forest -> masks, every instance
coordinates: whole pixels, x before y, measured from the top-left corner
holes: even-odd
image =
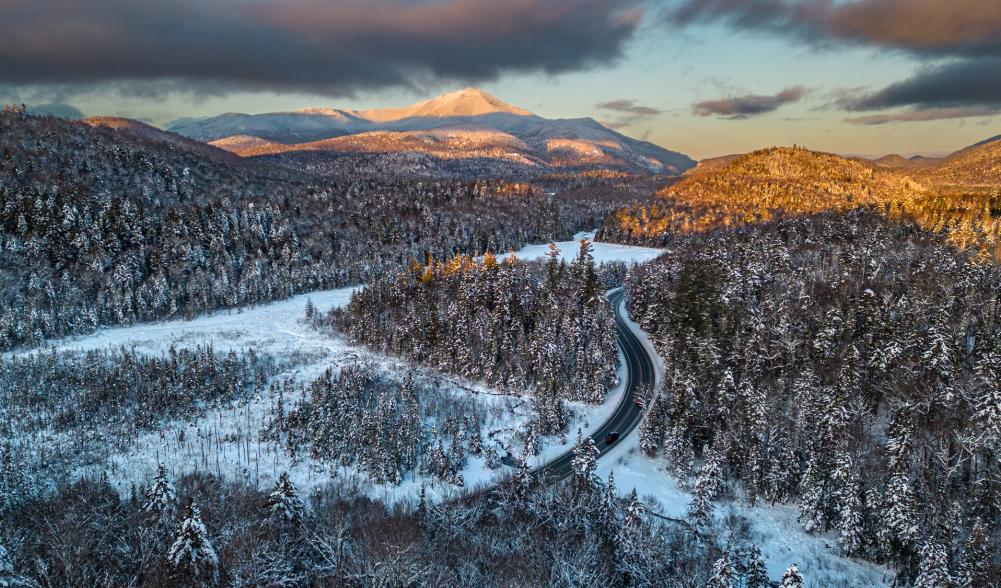
[[[229,160],[230,155],[199,144],[211,157],[146,136],[11,111],[0,114],[0,332],[0,349],[36,345],[51,337],[92,332],[98,325],[115,325],[193,315],[216,308],[231,308],[286,298],[296,293],[361,283],[398,271],[412,260],[505,251],[528,243],[559,239],[596,226],[606,213],[634,195],[607,190],[585,197],[579,192],[557,197],[530,186],[493,181],[354,178],[350,172],[334,179],[297,175],[280,168]]]
[[[956,248],[914,224],[889,222],[876,212],[852,211],[768,223],[747,231],[703,234],[678,241],[669,254],[633,272],[627,281],[629,311],[651,336],[667,368],[662,387],[647,406],[640,439],[643,451],[664,461],[679,478],[694,480],[695,503],[708,502],[725,491],[758,503],[796,503],[805,529],[818,532],[835,531],[844,554],[892,564],[901,582],[924,586],[996,586],[1001,574],[995,555],[999,543],[1001,419],[1001,267]]]
[[[616,380],[615,330],[612,309],[603,295],[605,289],[586,240],[581,242],[577,257],[569,264],[560,260],[554,245],[543,264],[522,262],[512,253],[500,262],[490,252],[479,261],[459,254],[445,261],[412,264],[406,272],[370,283],[354,295],[348,308],[332,312],[329,323],[352,340],[443,371],[486,382],[501,389],[512,391],[532,390],[538,413],[537,430],[544,435],[560,434],[566,430],[565,400],[599,404]]]
[[[736,526],[719,545],[682,522],[666,520],[646,511],[635,494],[624,500],[616,498],[614,480],[579,479],[555,488],[526,489],[517,474],[507,479],[490,502],[479,496],[466,503],[431,504],[422,498],[408,507],[391,508],[335,485],[305,497],[285,475],[272,487],[258,490],[202,474],[173,479],[163,469],[146,486],[122,497],[102,479],[83,479],[62,487],[8,518],[0,534],[0,583],[6,586],[263,586],[328,585],[557,586],[668,585],[688,588],[738,585],[750,588],[771,587],[759,549]],[[790,565],[782,577],[783,587],[800,588],[805,585],[796,565]]]

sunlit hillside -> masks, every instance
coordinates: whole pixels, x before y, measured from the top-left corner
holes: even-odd
[[[963,247],[975,246],[996,254],[999,240],[1001,207],[1001,141],[965,149],[937,164],[904,170],[887,168],[864,161],[798,148],[773,148],[754,152],[735,158],[722,158],[701,164],[682,181],[659,192],[657,203],[623,208],[608,220],[602,230],[602,237],[627,242],[663,243],[681,234],[755,224],[786,217],[807,215],[832,210],[874,207],[893,217],[913,218],[926,228],[948,233],[950,242]]]

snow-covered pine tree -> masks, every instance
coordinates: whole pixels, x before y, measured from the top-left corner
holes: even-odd
[[[151,513],[162,516],[173,510],[176,498],[176,491],[168,476],[165,466],[160,464],[156,475],[154,479],[146,493],[144,502],[142,508],[143,512]]]
[[[25,478],[24,471],[15,460],[13,451],[9,444],[5,443],[0,449],[0,514],[20,502],[25,492]]]
[[[426,520],[427,516],[427,509],[426,490],[423,482],[420,487],[418,498],[418,502],[415,513],[418,522],[422,522]]]
[[[596,474],[598,450],[592,438],[583,436],[582,431],[578,428],[577,439],[573,452],[572,466],[574,483],[576,488],[581,491],[588,491],[593,489],[597,482]]]
[[[297,525],[303,521],[304,505],[294,484],[291,480],[287,472],[283,472],[276,483],[275,487],[269,496],[266,503],[270,516],[279,520]]]
[[[755,545],[750,548],[745,565],[745,588],[769,588],[771,583],[768,577],[765,561],[759,548]]]
[[[705,585],[706,588],[736,588],[737,576],[732,563],[731,563],[729,551],[724,550],[720,558],[716,560],[712,567],[711,573],[709,578]]]
[[[992,545],[987,525],[981,517],[977,517],[965,542],[957,576],[957,588],[974,588],[1001,584],[1001,571],[994,566],[994,551],[996,547]]]
[[[478,421],[474,418],[471,424],[468,448],[469,454],[476,456],[480,456],[482,452],[482,445],[483,441]]]
[[[721,457],[718,452],[710,448],[705,452],[705,461],[700,470],[696,481],[692,500],[689,506],[688,516],[691,522],[697,529],[704,531],[712,527],[713,517],[713,503],[723,490],[723,475]]]
[[[629,496],[628,504],[625,510],[617,547],[620,554],[618,561],[618,571],[623,577],[626,585],[642,585],[643,573],[646,568],[648,554],[645,543],[646,525],[642,515],[643,509],[634,487]]]
[[[666,402],[662,397],[662,393],[658,390],[647,406],[640,427],[640,447],[645,455],[652,457],[656,455],[663,443],[666,427],[666,415],[664,409]]]
[[[515,473],[511,478],[512,486],[512,493],[515,499],[521,503],[527,501],[531,490],[531,471],[528,462],[527,456],[521,455],[516,458]]]
[[[789,441],[789,433],[785,423],[773,424],[770,430],[769,437],[770,442],[767,451],[767,471],[764,476],[765,496],[772,504],[785,502],[789,498],[790,490],[798,484],[799,472],[798,461]]]
[[[601,513],[601,520],[604,532],[609,536],[613,536],[619,527],[619,513],[620,507],[616,492],[614,477],[614,472],[610,470],[605,486],[602,498]]]
[[[214,583],[218,575],[219,559],[209,537],[207,529],[201,517],[200,509],[194,499],[189,504],[174,536],[174,540],[168,551],[167,558],[169,563],[181,574],[191,581],[207,584]]]
[[[0,588],[14,588],[15,572],[12,558],[3,543],[0,543]]]
[[[985,355],[976,363],[976,388],[977,392],[974,404],[975,413],[974,418],[980,432],[979,444],[996,452],[1001,451],[1001,353],[993,350]]]
[[[840,543],[842,548],[846,555],[853,556],[861,555],[866,544],[861,483],[852,458],[845,452],[841,452],[835,464],[835,470],[832,476],[835,489],[837,516],[835,524],[838,530]]]
[[[496,450],[492,444],[486,446],[486,449],[483,451],[485,459],[485,464],[489,470],[495,470],[501,466],[502,464]]]
[[[534,423],[528,423],[524,436],[524,450],[526,454],[533,456],[538,456],[540,453],[540,445],[538,437],[536,433],[536,428]]]
[[[892,474],[883,495],[884,504],[881,514],[881,526],[878,533],[880,541],[889,549],[896,551],[912,549],[919,538],[919,529],[917,523],[915,500],[910,480],[906,474],[902,473]]]
[[[781,588],[804,588],[804,577],[799,571],[796,563],[794,563],[784,572],[779,583]]]
[[[950,588],[954,586],[949,567],[948,555],[944,546],[935,541],[929,541],[921,549],[918,574],[914,584],[914,588]]]

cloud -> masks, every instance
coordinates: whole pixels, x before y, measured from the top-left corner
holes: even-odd
[[[884,114],[875,114],[846,118],[845,122],[857,125],[871,126],[903,122],[921,122],[950,119],[995,116],[1001,114],[1001,108],[995,107],[961,107],[957,108],[945,108],[918,110]]]
[[[930,57],[966,57],[1001,56],[1001,2],[979,0],[854,0],[835,2],[828,0],[687,0],[666,13],[668,21],[677,26],[705,23],[722,22],[736,29],[787,35],[813,44],[829,42],[892,48]]]
[[[908,79],[890,85],[878,91],[844,101],[843,106],[849,110],[877,110],[895,107],[912,106],[927,108],[986,106],[1001,107],[1001,58],[986,58],[974,60],[959,60],[923,69]]]
[[[609,101],[599,103],[595,106],[600,109],[622,113],[636,117],[651,117],[659,115],[662,111],[656,108],[636,104],[635,100],[623,99]]]
[[[786,36],[816,47],[835,45],[890,49],[918,57],[929,64],[910,78],[854,98],[839,101],[839,107],[854,111],[869,111],[908,107],[908,111],[848,119],[855,124],[878,124],[981,116],[992,108],[1001,110],[1001,2],[980,0],[686,0],[667,13],[668,21],[678,27],[708,23],[722,23],[734,29]]]
[[[41,115],[46,115],[69,119],[79,119],[84,117],[83,113],[77,108],[69,104],[59,103],[49,103],[31,106],[29,110],[32,114]]]
[[[807,90],[800,86],[794,86],[786,89],[774,95],[747,95],[707,101],[696,103],[692,108],[693,113],[702,117],[716,116],[732,120],[744,119],[772,112],[787,104],[797,102],[807,94]]]
[[[71,94],[77,89],[109,84],[122,93],[188,92],[202,95],[223,94],[235,90],[305,91],[330,95],[350,95],[358,91],[391,87],[418,87],[425,84],[459,80],[472,82],[494,79],[506,72],[556,73],[579,70],[616,61],[642,21],[644,0],[342,0],[231,0],[206,2],[201,0],[5,0],[0,25],[0,83],[19,87],[59,85]]]

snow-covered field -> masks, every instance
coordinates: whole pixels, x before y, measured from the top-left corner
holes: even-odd
[[[575,235],[573,240],[555,243],[560,251],[559,258],[569,263],[576,257],[579,251],[580,240],[585,239],[591,241],[593,247],[592,254],[597,264],[608,262],[645,263],[654,259],[664,253],[662,249],[597,242],[593,242],[595,232],[591,232],[582,232]],[[524,260],[539,259],[544,258],[550,251],[550,244],[540,244],[538,245],[530,245],[516,252],[517,257]],[[507,255],[499,255],[498,260],[503,260]]]
[[[100,470],[122,489],[147,482],[162,462],[174,476],[193,471],[206,471],[266,488],[286,470],[304,492],[329,483],[333,478],[357,487],[382,501],[412,500],[421,482],[411,479],[398,486],[373,484],[363,475],[347,467],[334,471],[307,458],[293,461],[282,448],[261,439],[261,429],[266,425],[274,400],[266,393],[209,409],[203,416],[165,424],[159,430],[142,434],[128,450],[110,456],[106,463],[82,468],[79,474]],[[323,312],[347,304],[354,289],[350,287],[297,296],[287,300],[240,310],[214,312],[191,320],[175,320],[124,327],[101,329],[94,334],[51,341],[49,346],[58,351],[83,351],[124,347],[148,354],[164,354],[172,346],[178,349],[209,345],[219,351],[244,351],[253,348],[256,352],[284,358],[296,356],[295,367],[278,377],[290,376],[306,384],[330,368],[337,369],[349,362],[366,361],[400,377],[413,367],[395,358],[369,352],[342,339],[319,332],[303,321],[308,300]],[[475,398],[489,416],[482,424],[485,441],[496,444],[499,453],[521,454],[521,444],[516,434],[534,414],[530,399],[504,394],[479,384],[420,369],[417,378],[447,393]],[[569,404],[576,417],[571,432],[580,428],[586,433],[596,430],[614,408],[624,390],[622,385],[611,391],[602,405]],[[594,257],[599,261],[644,262],[662,253],[656,249],[594,243]],[[471,458],[462,473],[467,488],[487,485],[507,469],[488,470],[482,458]],[[562,445],[557,439],[546,439],[532,465],[541,464],[572,448],[574,433]],[[579,247],[579,240],[593,235],[581,232],[574,240],[556,243],[564,259],[573,260]],[[548,244],[529,246],[515,253],[523,260],[539,258],[549,251]],[[442,498],[460,490],[450,485],[431,485],[428,494]],[[300,398],[284,398],[289,407]]]
[[[175,476],[192,471],[206,471],[259,486],[270,486],[281,472],[288,471],[304,494],[336,479],[342,484],[353,485],[377,499],[392,502],[413,500],[420,482],[411,479],[398,486],[372,484],[363,474],[342,467],[335,470],[306,458],[293,461],[283,449],[261,439],[260,433],[274,401],[265,394],[210,409],[201,417],[165,424],[161,429],[141,435],[129,449],[112,456],[98,468],[123,490],[150,480],[160,462]],[[100,330],[92,335],[51,341],[53,349],[78,351],[124,347],[151,354],[163,354],[172,346],[180,348],[209,344],[219,350],[248,350],[280,357],[297,356],[296,366],[287,375],[307,383],[325,370],[363,359],[399,375],[412,367],[398,360],[366,351],[339,338],[318,332],[302,321],[308,300],[323,311],[348,303],[353,287],[317,292],[258,307],[213,313],[189,321],[179,320]],[[892,577],[884,568],[838,556],[835,537],[807,534],[798,523],[794,506],[748,506],[740,502],[720,503],[716,515],[721,521],[730,511],[749,520],[752,537],[766,557],[770,576],[776,579],[789,564],[797,561],[810,586],[884,586]],[[635,487],[643,501],[656,513],[672,517],[684,517],[691,497],[657,462],[640,454],[636,430],[599,462],[599,474],[604,478],[614,469],[618,490],[625,495]],[[420,370],[417,375],[426,383],[438,384],[443,392],[477,400],[489,416],[483,424],[484,441],[517,454],[522,450],[515,434],[534,412],[528,399],[502,394],[484,386]],[[624,390],[621,383],[600,406],[571,405],[577,417],[565,445],[548,438],[533,466],[548,461],[571,447],[578,426],[586,433],[595,430],[615,406]],[[644,263],[663,253],[656,249],[595,243],[593,253],[597,262],[616,261]],[[471,458],[462,473],[468,488],[488,484],[507,469],[488,470],[482,458]],[[571,260],[579,248],[578,239],[594,236],[583,232],[570,241],[557,243],[563,258]],[[529,246],[516,253],[522,259],[541,258],[550,250],[548,244]],[[458,490],[450,485],[433,485],[428,488],[431,497],[445,498]],[[653,345],[633,326],[650,351]],[[658,378],[664,369],[658,365]]]

